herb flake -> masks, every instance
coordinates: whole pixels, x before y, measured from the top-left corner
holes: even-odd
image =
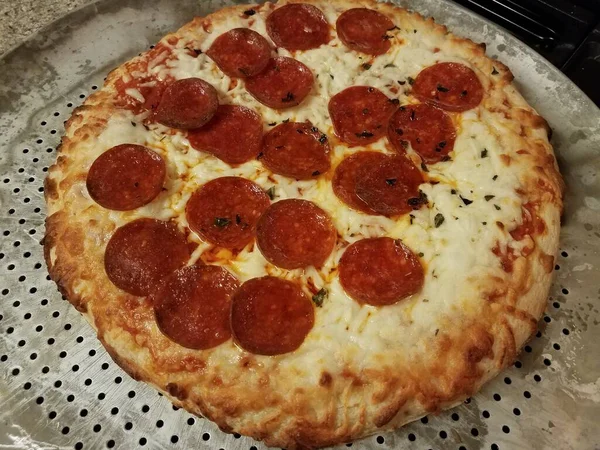
[[[435,228],[439,228],[444,222],[445,218],[444,217],[441,213],[439,213],[435,215],[434,222]]]
[[[226,218],[222,218],[216,217],[213,224],[219,228],[223,228],[227,226],[231,223],[231,220]]]
[[[328,296],[328,292],[325,288],[321,288],[317,293],[312,296],[312,300],[315,304],[318,307],[322,307],[323,302],[326,297]]]
[[[266,192],[266,193],[272,201],[275,197],[275,186],[271,186]]]
[[[365,70],[369,70],[372,66],[371,64],[367,63],[363,63],[361,67]]]
[[[485,200],[489,202],[492,199],[496,197],[493,195],[486,195],[484,196]]]
[[[491,74],[494,75],[495,75],[499,74],[499,73],[495,67],[494,66]]]
[[[459,195],[460,198],[466,206],[467,206],[473,203],[473,201],[469,199],[463,197]]]
[[[357,137],[362,138],[369,138],[374,136],[374,134],[370,132],[365,130],[360,133],[355,133]]]
[[[488,150],[484,148],[481,152],[480,156],[482,157],[480,158],[486,158],[488,155]]]
[[[295,98],[294,94],[291,92],[287,92],[286,97],[282,98],[281,101],[285,103],[292,102]]]

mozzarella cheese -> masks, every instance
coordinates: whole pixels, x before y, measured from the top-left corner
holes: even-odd
[[[386,355],[397,362],[399,356],[408,359],[424,345],[424,341],[464,314],[472,314],[485,301],[479,287],[472,280],[490,273],[504,277],[499,260],[490,250],[497,244],[503,249],[512,241],[507,231],[517,226],[521,216],[521,202],[515,191],[519,186],[518,177],[500,159],[501,154],[517,150],[502,148],[491,115],[482,115],[479,107],[454,118],[458,135],[451,161],[429,166],[429,177],[439,184],[424,183],[420,188],[428,196],[429,204],[397,220],[360,213],[346,206],[333,193],[331,179],[335,166],[348,155],[365,149],[388,152],[386,137],[367,147],[349,148],[332,138],[332,170],[315,180],[298,181],[271,173],[256,159],[234,168],[208,154],[193,149],[184,135],[157,124],[146,130],[140,125],[144,117],[125,111],[114,114],[103,132],[85,155],[87,168],[101,152],[115,145],[128,142],[143,144],[162,155],[168,164],[166,191],[148,205],[127,213],[110,213],[117,226],[139,217],[152,217],[176,220],[182,227],[186,226],[185,204],[194,191],[209,180],[224,176],[239,176],[252,180],[265,189],[275,187],[275,201],[290,198],[302,198],[314,202],[329,213],[342,239],[321,269],[283,270],[269,264],[254,244],[250,245],[232,260],[228,251],[214,263],[224,265],[242,281],[269,274],[312,284],[329,292],[322,306],[316,310],[314,327],[299,350],[281,357],[259,358],[263,363],[294,367],[310,379],[320,375],[309,368],[317,361],[332,372],[345,365],[357,369],[374,364],[381,365]],[[176,79],[199,77],[209,82],[218,90],[221,103],[242,105],[255,109],[262,117],[266,133],[271,127],[266,124],[286,120],[309,121],[330,137],[334,134],[327,106],[331,96],[352,85],[373,86],[404,104],[416,101],[406,93],[408,77],[415,77],[423,68],[441,61],[469,62],[435,49],[433,44],[411,29],[401,28],[393,32],[392,47],[386,54],[373,58],[348,50],[333,33],[329,45],[293,54],[278,48],[279,55],[295,57],[311,69],[315,77],[314,90],[299,106],[279,111],[264,107],[245,91],[243,80],[233,80],[223,74],[205,54],[191,56],[181,40],[173,49],[175,58],[151,62],[150,70],[160,78],[172,77]],[[390,306],[379,308],[360,305],[345,294],[338,279],[336,266],[347,245],[360,239],[377,236],[399,238],[420,257],[426,273],[424,287],[420,293]],[[201,48],[205,52],[215,38],[234,27],[248,26],[267,38],[264,9],[253,16],[251,21],[233,15],[217,24],[205,35]],[[211,357],[235,360],[242,353],[231,343],[216,347]],[[330,23],[335,23],[340,12],[332,3],[323,10]],[[190,263],[195,262],[211,246],[192,236],[200,244]],[[127,94],[139,101],[144,101],[139,91],[128,90]],[[445,220],[436,226],[440,213]],[[78,195],[87,196],[84,187]],[[503,222],[504,230],[495,222]]]

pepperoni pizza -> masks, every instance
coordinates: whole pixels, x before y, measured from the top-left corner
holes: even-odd
[[[45,182],[48,213],[44,246],[49,272],[67,298],[90,321],[108,352],[133,378],[153,384],[178,405],[216,422],[223,431],[242,433],[285,448],[329,446],[395,427],[461,402],[510,363],[534,330],[545,306],[558,239],[562,183],[549,140],[549,125],[520,97],[507,66],[485,56],[485,46],[457,37],[443,26],[394,5],[366,0],[283,0],[276,4],[230,7],[194,20],[147,51],[111,72],[103,88],[89,97],[67,122],[60,153]]]

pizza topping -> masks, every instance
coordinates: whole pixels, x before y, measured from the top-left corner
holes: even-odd
[[[165,279],[159,288],[151,296],[157,323],[161,331],[170,339],[186,348],[197,349],[206,349],[214,347],[224,342],[230,338],[230,300],[232,295],[239,286],[239,282],[232,274],[222,267],[214,266],[194,265],[178,269]]]
[[[525,203],[522,207],[522,223],[510,232],[512,238],[518,241],[523,240],[527,235],[531,236],[543,233],[545,229],[545,223],[541,217],[537,214],[535,205],[531,203]]]
[[[287,199],[275,203],[268,208],[260,219],[257,226],[257,244],[264,257],[273,264],[284,269],[294,269],[310,266],[321,267],[335,246],[337,233],[328,214],[312,202],[298,199]]]
[[[257,32],[247,28],[235,28],[219,36],[207,51],[207,55],[211,58],[224,73],[230,77],[241,77],[243,78],[255,75],[264,70],[269,62],[271,51],[271,47],[266,39]]]
[[[420,291],[424,282],[424,275],[423,268],[417,256],[398,239],[396,240],[386,237],[359,240],[348,247],[340,260],[339,268],[340,282],[347,294],[358,302],[375,306],[391,305],[403,299]]]
[[[329,25],[322,11],[318,8],[309,4],[292,4],[282,6],[271,13],[266,20],[267,32],[276,45],[291,51],[298,50],[306,50],[318,47],[326,43],[330,40]]]
[[[456,134],[451,118],[443,110],[427,104],[418,104],[414,105],[407,105],[399,108],[390,119],[388,129],[388,139],[398,153],[405,154],[408,141],[412,148],[422,159],[426,164],[434,164],[440,161],[453,150]]]
[[[243,106],[233,105],[220,105],[212,119],[206,125],[199,129],[189,131],[188,138],[191,146],[198,150],[210,153],[225,162],[232,165],[244,163],[256,157],[260,151],[262,142],[263,128],[261,118],[256,112]]]
[[[143,146],[132,144],[123,144],[114,147],[101,154],[90,167],[86,182],[87,190],[94,201],[105,208],[118,211],[133,210],[150,202],[161,192],[165,178],[166,170],[165,162],[162,157],[153,151]]]
[[[231,330],[237,344],[246,351],[256,354],[265,355],[277,355],[292,352],[300,346],[314,325],[314,308],[311,302],[299,285],[291,281],[285,280],[270,276],[255,278],[245,282],[235,293],[232,298],[231,315]]]
[[[207,123],[214,115],[219,105],[217,92],[214,87],[202,79],[196,78],[188,78],[175,81],[166,88],[156,111],[155,117],[156,121],[166,126],[174,128],[187,129],[199,128]]]
[[[474,108],[479,105],[483,98],[484,90],[482,84],[473,70],[462,64],[445,62],[436,64],[421,71],[414,82],[413,91],[414,95],[422,101],[430,102],[445,110],[460,112]]]
[[[292,58],[286,57],[275,57],[270,60],[265,70],[259,74],[246,79],[246,89],[257,101],[273,109],[283,109],[295,106],[301,103],[310,92],[313,86],[314,80],[313,74],[307,66]]]
[[[386,16],[374,10],[363,8],[354,8],[346,11],[340,15],[336,23],[337,34],[341,41],[349,48],[356,51],[373,55],[378,55],[386,53],[391,46],[390,39],[388,32],[395,28],[394,23]]]
[[[418,209],[423,203],[420,198],[419,186],[423,181],[422,175],[410,160],[403,155],[399,155],[382,159],[363,166],[357,171],[355,190],[357,197],[365,203],[375,213],[386,216],[392,216],[406,213],[414,209]]]
[[[186,217],[191,229],[200,235],[204,240],[216,245],[232,249],[240,249],[253,240],[257,222],[262,213],[267,209],[270,203],[269,198],[261,187],[249,180],[239,177],[221,177],[208,182],[193,193],[186,206]]]
[[[137,114],[143,111],[152,110],[157,107],[164,91],[168,84],[173,81],[170,76],[160,80],[156,74],[150,73],[149,66],[153,66],[157,64],[163,64],[175,57],[171,48],[161,42],[135,62],[131,62],[125,65],[127,72],[122,77],[115,81],[115,87],[118,95],[116,101],[117,106],[126,108],[132,110]]]
[[[110,239],[105,250],[104,263],[106,273],[111,282],[120,289],[137,296],[144,296],[150,294],[162,279],[181,267],[189,260],[190,254],[186,236],[178,230],[174,223],[146,218],[142,218],[129,223],[117,229]]]
[[[336,135],[343,141],[351,145],[365,145],[377,141],[386,133],[388,122],[396,107],[388,97],[376,88],[365,86],[354,86],[345,89],[331,98],[328,107]]]
[[[376,212],[372,209],[362,200],[356,194],[356,186],[358,179],[358,173],[364,166],[376,164],[388,158],[385,154],[377,152],[358,152],[344,159],[337,167],[332,182],[333,190],[336,196],[347,205],[357,210],[370,214],[376,214]]]
[[[312,296],[313,303],[318,307],[322,307],[323,302],[326,297],[328,296],[328,292],[325,288],[321,288],[317,293]]]
[[[269,169],[275,173],[297,179],[309,179],[328,171],[330,167],[329,145],[326,136],[308,122],[303,123],[289,122],[278,125],[266,134],[264,139],[261,162]]]

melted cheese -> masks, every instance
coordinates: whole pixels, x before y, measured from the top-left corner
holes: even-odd
[[[495,224],[500,221],[510,230],[520,219],[520,200],[514,190],[520,186],[513,168],[506,167],[499,158],[504,152],[517,150],[501,147],[492,115],[483,115],[479,107],[454,118],[458,133],[451,161],[429,166],[429,176],[439,184],[424,183],[421,188],[429,200],[429,205],[397,220],[364,214],[350,209],[333,194],[330,180],[335,166],[350,153],[367,149],[388,152],[385,138],[367,147],[348,148],[335,139],[327,107],[329,98],[349,86],[358,85],[374,86],[402,104],[416,101],[405,93],[408,77],[415,77],[421,69],[440,61],[468,62],[446,52],[436,52],[433,43],[403,26],[394,33],[391,51],[374,58],[347,50],[335,35],[329,45],[292,55],[281,48],[277,53],[297,58],[311,69],[315,77],[314,90],[299,106],[280,111],[272,110],[259,103],[244,90],[244,82],[226,77],[206,55],[190,56],[181,40],[174,50],[176,58],[152,62],[150,70],[160,78],[172,77],[176,79],[199,77],[209,82],[218,90],[221,102],[244,105],[254,109],[262,116],[266,132],[272,122],[308,120],[331,138],[333,169],[316,180],[298,181],[272,174],[255,159],[234,168],[212,156],[193,149],[184,135],[155,124],[147,131],[140,125],[143,117],[124,112],[113,116],[97,142],[95,155],[119,143],[129,142],[142,143],[161,154],[168,163],[168,179],[165,192],[149,205],[127,213],[111,213],[117,225],[139,217],[173,218],[186,227],[185,204],[194,191],[209,180],[223,176],[240,176],[254,181],[265,189],[275,187],[275,201],[288,198],[301,198],[313,201],[329,213],[342,239],[322,269],[282,270],[269,264],[254,245],[250,245],[233,260],[219,259],[212,263],[224,265],[242,281],[268,274],[299,280],[306,286],[309,280],[318,288],[326,287],[328,295],[321,308],[317,308],[315,326],[299,350],[280,358],[263,358],[263,364],[272,361],[304,371],[308,378],[318,377],[318,372],[307,370],[318,360],[324,369],[334,372],[344,363],[359,369],[392,352],[396,361],[419,351],[425,338],[433,336],[451,318],[476,311],[484,299],[474,280],[489,272],[504,277],[498,258],[489,250],[498,243],[504,249],[511,236]],[[420,257],[426,271],[424,289],[418,294],[394,305],[381,308],[361,306],[345,294],[337,276],[336,266],[347,245],[363,237],[388,236],[401,239]],[[249,25],[247,20],[232,14],[203,37],[201,48],[205,52],[216,37],[232,28]],[[232,344],[224,344],[213,350],[214,358],[236,360],[241,352]],[[269,39],[265,29],[265,9],[253,16],[250,27]],[[331,3],[324,11],[330,23],[334,23],[339,13]],[[192,262],[211,246],[203,243],[195,253]],[[436,228],[435,216],[443,214],[444,222]],[[126,92],[138,101],[139,92]],[[366,71],[363,64],[368,62],[372,66]]]

